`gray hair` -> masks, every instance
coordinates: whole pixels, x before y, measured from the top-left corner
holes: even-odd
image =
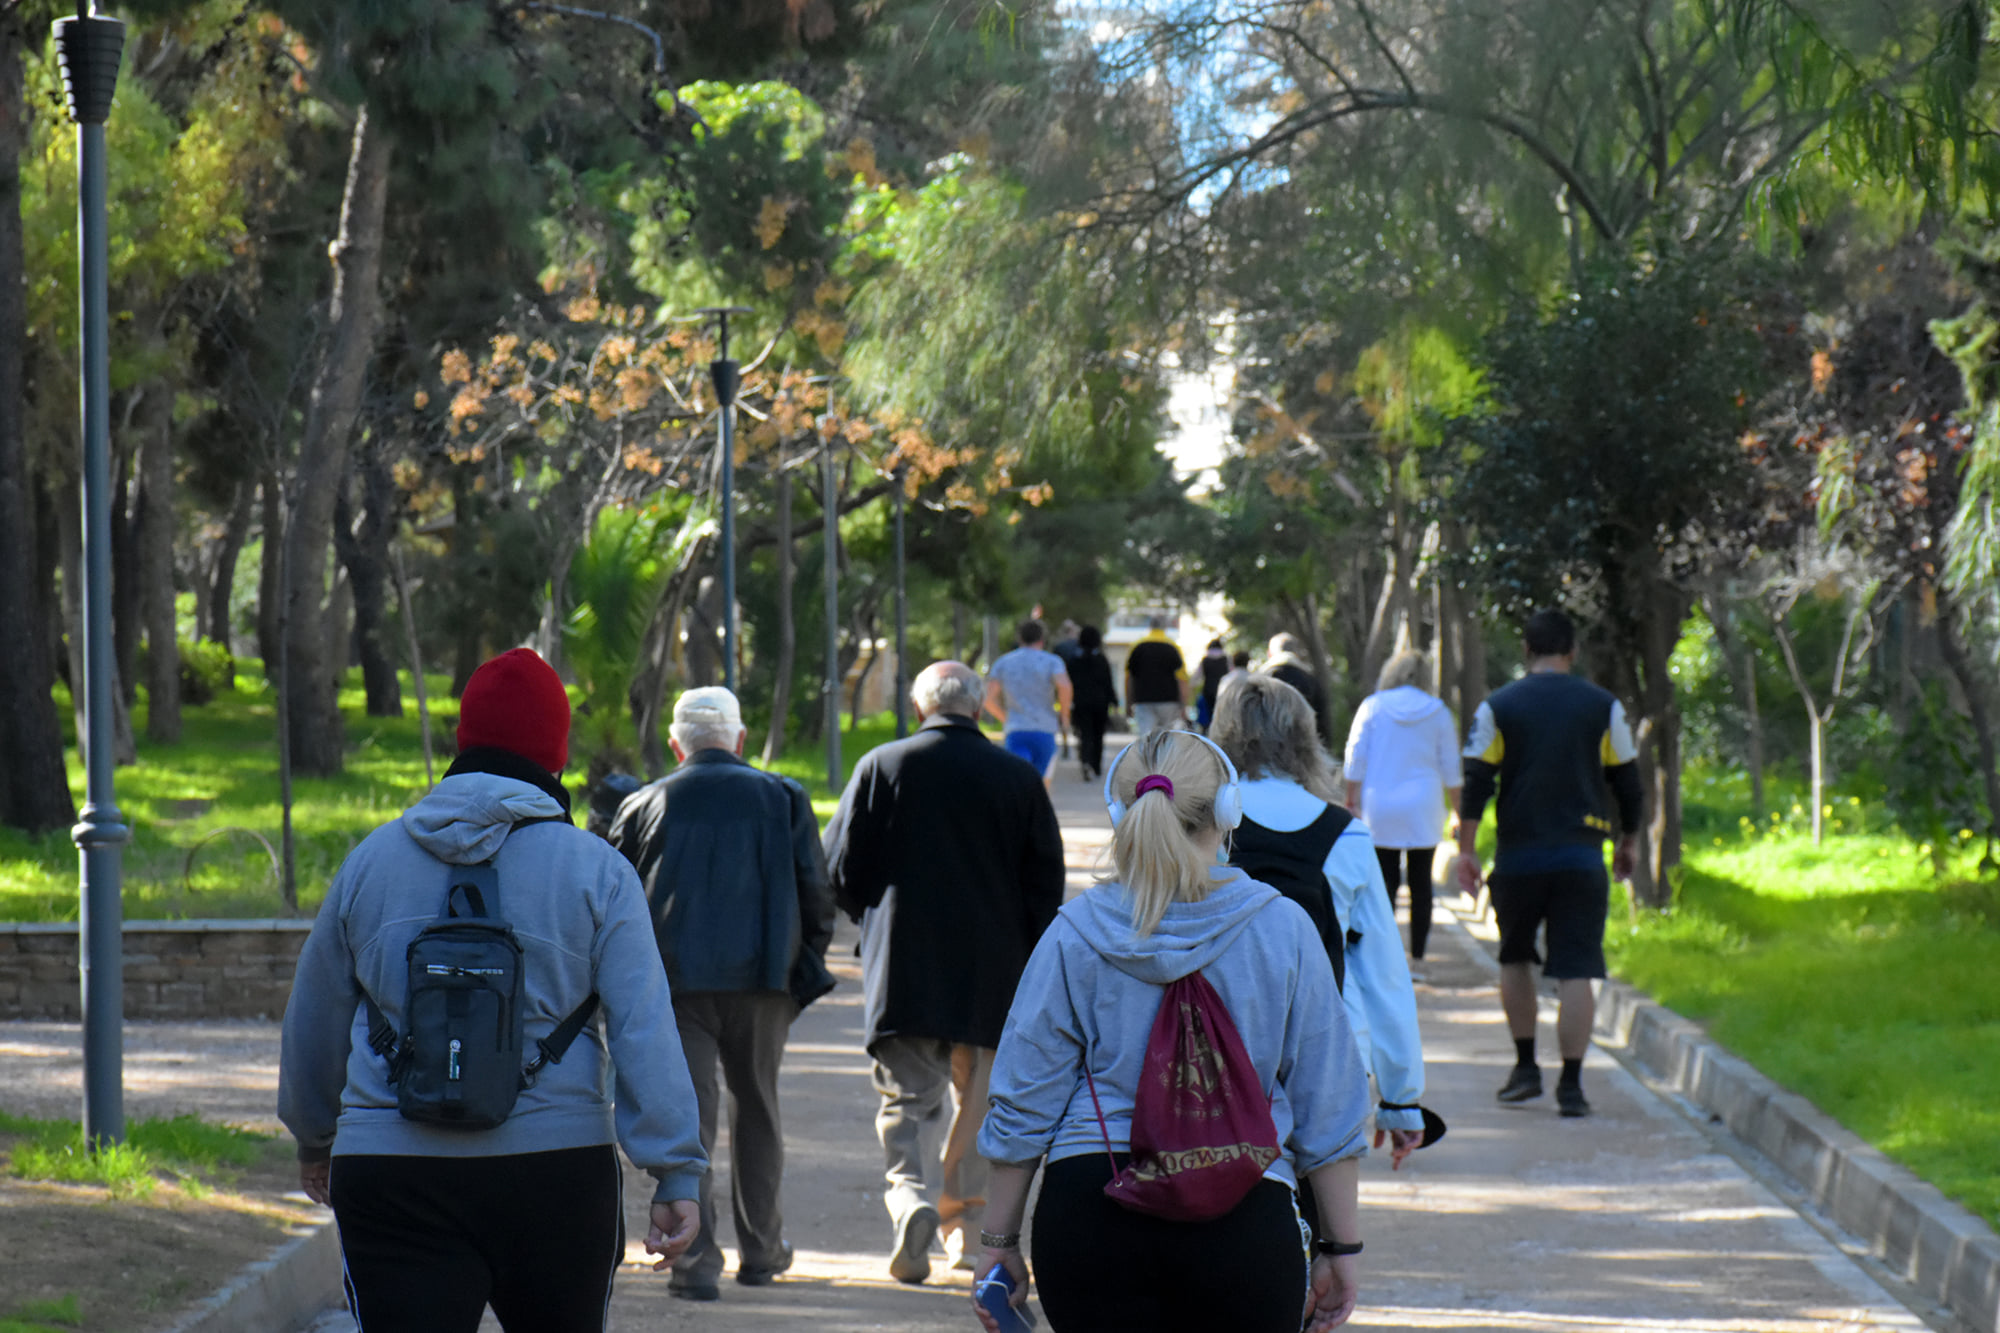
[[[1295,635],[1285,632],[1273,636],[1269,641],[1267,649],[1268,655],[1273,658],[1286,655],[1301,658],[1306,656],[1305,644]]]
[[[709,723],[671,723],[668,730],[671,738],[686,754],[702,749],[713,748],[733,751],[740,737],[747,733],[741,725],[732,726]]]
[[[1377,691],[1385,691],[1405,686],[1414,686],[1428,690],[1428,660],[1423,653],[1413,650],[1403,650],[1392,655],[1380,670],[1376,686]]]
[[[933,663],[918,674],[911,686],[911,699],[916,708],[926,716],[942,714],[976,718],[984,704],[984,686],[981,676],[963,663],[948,660]]]

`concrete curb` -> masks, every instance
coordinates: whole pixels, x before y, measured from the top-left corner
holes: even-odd
[[[336,1227],[329,1221],[279,1247],[267,1258],[249,1265],[213,1296],[166,1329],[163,1333],[289,1333],[310,1323],[324,1311],[344,1302],[342,1262]]]
[[[2000,1333],[2000,1235],[1974,1215],[1873,1148],[1797,1094],[1791,1093],[1709,1039],[1699,1026],[1622,982],[1610,979],[1599,988],[1595,1036],[1725,1127],[1737,1140],[1758,1152],[1834,1223],[1853,1235],[1894,1275],[1975,1333]],[[1476,918],[1453,907],[1452,912],[1481,963],[1497,970],[1488,950],[1498,946],[1491,929],[1473,929]]]

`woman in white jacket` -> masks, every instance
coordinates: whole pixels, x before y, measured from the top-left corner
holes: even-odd
[[[1410,898],[1409,950],[1413,959],[1424,959],[1433,913],[1432,864],[1435,850],[1445,833],[1449,810],[1456,809],[1462,779],[1458,736],[1449,710],[1418,683],[1427,675],[1423,654],[1406,651],[1395,654],[1380,671],[1377,692],[1363,701],[1352,722],[1344,756],[1347,805],[1361,815],[1371,830],[1392,912],[1399,880],[1408,885]]]

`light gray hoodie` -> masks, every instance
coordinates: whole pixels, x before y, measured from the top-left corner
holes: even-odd
[[[1368,1085],[1326,953],[1305,911],[1235,868],[1220,867],[1215,888],[1201,902],[1172,904],[1150,936],[1135,936],[1127,893],[1118,885],[1100,885],[1068,903],[1037,945],[1019,984],[990,1079],[990,1108],[977,1141],[980,1152],[991,1161],[1017,1163],[1106,1150],[1083,1070],[1087,1059],[1113,1148],[1128,1151],[1133,1107],[1148,1041],[1166,984],[1200,970],[1224,1001],[1262,1083],[1284,1152],[1265,1174],[1288,1184],[1323,1165],[1363,1154]]]
[[[337,872],[302,952],[283,1028],[278,1115],[299,1141],[301,1156],[364,1154],[466,1157],[507,1155],[610,1144],[616,1138],[632,1161],[657,1179],[656,1201],[691,1199],[708,1164],[699,1141],[697,1108],[645,899],[632,866],[613,847],[564,821],[508,830],[517,821],[565,814],[556,799],[529,783],[485,773],[448,775],[418,804],[365,839]],[[560,1064],[547,1065],[504,1124],[491,1130],[452,1130],[406,1120],[400,1115],[385,1063],[367,1044],[363,989],[401,1033],[409,943],[441,911],[446,875],[442,863],[472,865],[497,855],[501,909],[523,946],[527,1049],[594,991],[602,998],[601,1021],[588,1024]]]

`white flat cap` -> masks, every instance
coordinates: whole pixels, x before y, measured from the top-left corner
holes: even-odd
[[[736,696],[725,687],[711,686],[688,690],[677,698],[673,713],[672,723],[700,729],[728,730],[743,728],[740,707]]]

